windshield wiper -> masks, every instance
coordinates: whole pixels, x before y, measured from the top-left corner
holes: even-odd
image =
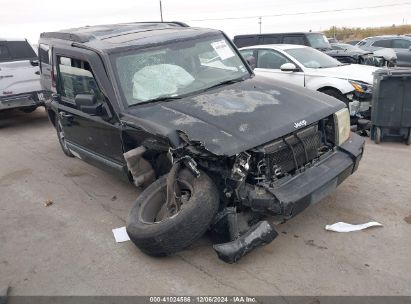
[[[161,96],[156,98],[155,98],[147,100],[147,101],[138,102],[138,103],[131,105],[131,106],[135,105],[139,105],[148,103],[164,101],[164,102],[174,100],[183,98],[180,96]]]
[[[207,88],[201,91],[207,91],[214,88],[229,84],[231,84],[239,82],[245,80],[245,77],[243,76],[235,79],[232,79],[220,82]]]

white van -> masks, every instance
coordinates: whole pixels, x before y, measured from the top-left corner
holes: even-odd
[[[40,73],[38,65],[38,59],[37,55],[26,39],[0,39],[0,111],[8,109],[18,108],[25,112],[31,112],[44,103],[44,94],[41,88],[40,81]]]

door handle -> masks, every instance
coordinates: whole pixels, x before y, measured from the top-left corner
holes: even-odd
[[[73,115],[69,114],[65,112],[60,112],[59,115],[60,117],[66,119],[71,120],[73,119]]]

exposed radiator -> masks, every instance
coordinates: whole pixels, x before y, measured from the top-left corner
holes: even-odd
[[[318,156],[321,145],[321,132],[319,131],[317,126],[312,126],[298,132],[287,136],[282,139],[269,144],[264,147],[264,151],[266,155],[266,174],[269,176],[279,176],[294,171],[298,168],[301,167],[310,162]]]

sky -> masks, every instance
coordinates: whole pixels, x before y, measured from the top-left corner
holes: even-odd
[[[182,21],[187,23],[191,26],[214,28],[223,30],[231,37],[237,34],[259,33],[259,16],[262,16],[261,33],[299,31],[319,31],[327,29],[332,26],[339,26],[360,27],[400,25],[406,23],[411,25],[411,0],[346,0],[342,1],[322,0],[224,0],[162,0],[164,21]],[[32,43],[37,43],[40,33],[81,26],[127,22],[148,21],[160,21],[159,0],[142,1],[136,0],[97,1],[77,0],[64,1],[60,0],[0,0],[0,37],[5,38],[15,37],[26,38]],[[226,20],[210,20],[198,21],[205,19],[222,19]],[[376,8],[369,8],[373,6],[385,6]],[[321,13],[317,11],[329,11]]]

